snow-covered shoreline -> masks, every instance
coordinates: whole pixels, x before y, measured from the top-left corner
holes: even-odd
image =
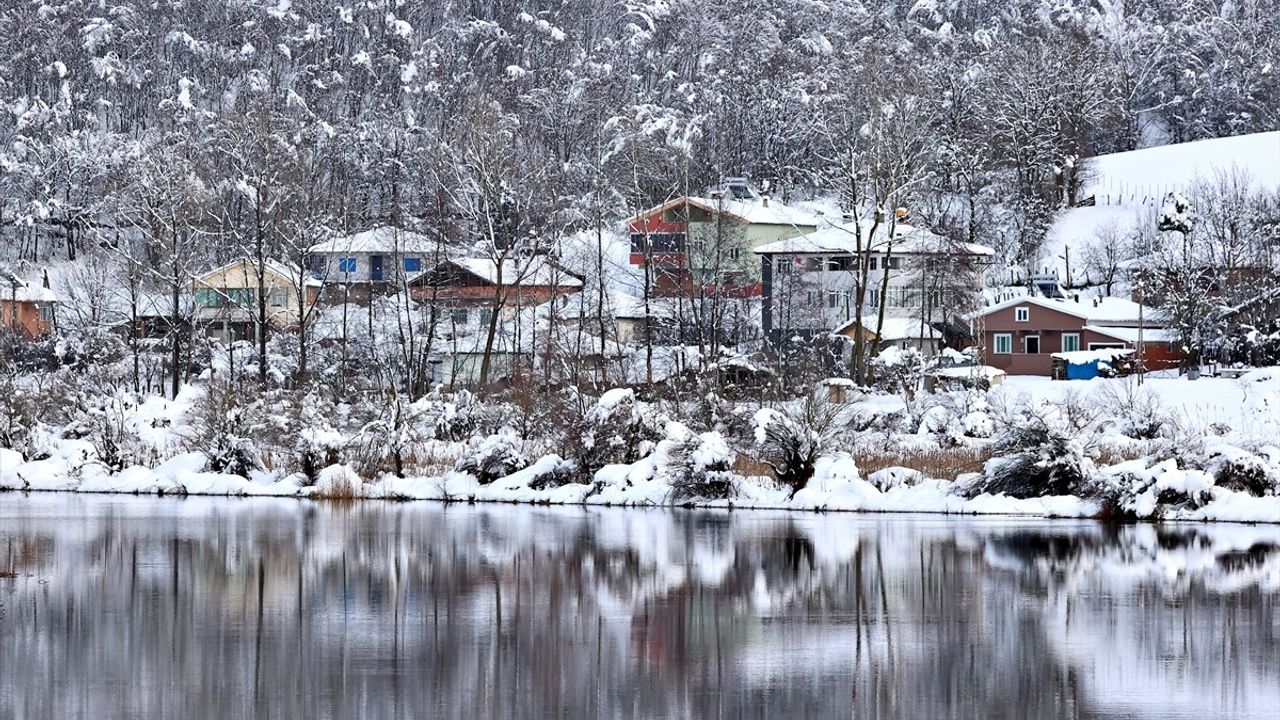
[[[440,477],[383,477],[370,481],[362,480],[349,467],[337,465],[324,469],[317,484],[305,485],[300,474],[280,478],[264,471],[251,478],[205,471],[206,459],[199,453],[182,454],[152,469],[135,466],[113,474],[98,464],[64,456],[29,462],[13,451],[0,451],[0,491],[177,496],[268,497],[282,498],[452,502],[567,506],[654,507],[888,514],[934,514],[1059,519],[1096,519],[1103,509],[1100,502],[1068,495],[1021,499],[986,493],[970,499],[954,493],[955,481],[922,478],[914,484],[899,484],[883,489],[860,475],[848,455],[823,456],[810,483],[789,498],[789,491],[761,477],[737,478],[735,497],[724,499],[675,499],[670,484],[658,478],[653,457],[630,465],[611,465],[599,471],[593,484],[569,484],[541,490],[530,487],[530,481],[559,457],[549,456],[525,469],[484,486],[467,474],[450,472]],[[1221,488],[1210,488],[1212,499],[1198,509],[1174,509],[1137,515],[1135,520],[1280,524],[1280,496],[1259,498]],[[1162,476],[1190,474],[1166,466]],[[871,476],[880,483],[884,482],[883,472]]]

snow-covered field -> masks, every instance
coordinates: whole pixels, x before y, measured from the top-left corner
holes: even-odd
[[[1056,271],[1063,280],[1101,282],[1098,277],[1087,278],[1086,255],[1090,246],[1112,230],[1120,239],[1129,236],[1134,228],[1145,223],[1153,227],[1164,198],[1169,192],[1190,193],[1196,183],[1210,183],[1220,175],[1240,173],[1254,190],[1280,191],[1280,131],[1205,140],[1100,156],[1088,159],[1087,175],[1081,197],[1095,196],[1096,206],[1068,208],[1059,213],[1045,240],[1041,269]]]

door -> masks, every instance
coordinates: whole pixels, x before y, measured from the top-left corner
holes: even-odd
[[[1026,353],[1032,355],[1036,355],[1040,354],[1040,340],[1039,336],[1033,336],[1027,336],[1025,340],[1026,344]]]
[[[373,255],[371,259],[370,271],[371,275],[371,281],[376,282],[382,282],[384,278],[384,257],[380,255]]]

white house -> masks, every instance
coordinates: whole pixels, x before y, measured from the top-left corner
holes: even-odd
[[[871,222],[847,220],[838,224],[829,224],[815,232],[763,245],[753,251],[761,257],[763,306],[762,319],[764,335],[774,347],[795,337],[805,341],[834,332],[848,337],[860,332],[873,337],[880,330],[879,342],[934,350],[951,332],[965,333],[959,316],[968,296],[980,290],[982,273],[995,256],[992,247],[954,241],[930,231],[901,223],[882,223],[870,241]],[[866,272],[862,317],[857,317],[857,300],[864,260]],[[883,323],[878,315],[883,293],[885,310]]]
[[[367,302],[370,293],[393,291],[403,281],[419,275],[434,263],[435,259],[447,255],[440,243],[426,235],[388,226],[383,226],[317,243],[308,249],[308,271],[325,285],[324,297],[329,300]]]

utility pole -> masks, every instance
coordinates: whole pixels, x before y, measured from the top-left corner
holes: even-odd
[[[1137,344],[1138,380],[1138,385],[1141,386],[1144,382],[1145,371],[1144,324],[1144,280],[1140,279],[1137,286],[1138,292],[1138,316],[1139,322]]]

